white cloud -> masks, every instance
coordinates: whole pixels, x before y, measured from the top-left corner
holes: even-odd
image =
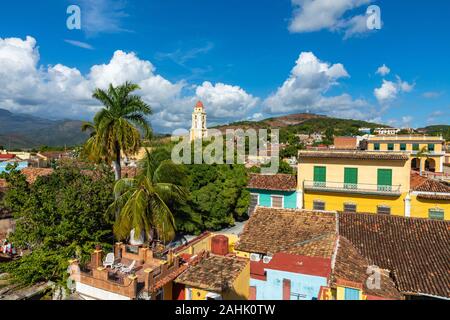
[[[94,1],[90,0],[79,0],[80,4],[82,20],[81,29],[89,37],[95,36],[101,33],[107,33],[128,32],[130,31],[123,27],[123,19],[127,17],[128,15],[125,10],[128,3],[124,0],[98,0]]]
[[[24,40],[16,38],[0,39],[0,107],[16,112],[31,113],[50,118],[84,118],[89,119],[100,107],[99,103],[92,98],[92,93],[95,88],[107,88],[110,83],[117,85],[130,81],[138,84],[142,88],[138,92],[153,109],[155,114],[151,118],[153,124],[158,128],[189,127],[191,111],[197,99],[203,100],[211,118],[221,121],[241,119],[260,101],[241,88],[221,83],[213,84],[205,81],[202,85],[189,87],[184,81],[174,83],[157,74],[155,66],[149,61],[140,59],[135,53],[117,50],[108,63],[92,66],[87,74],[82,74],[77,68],[73,68],[60,64],[45,66],[39,65],[40,58],[36,40],[30,36]],[[184,90],[192,92],[185,95],[181,95]]]
[[[359,15],[355,15],[353,11],[361,6],[369,4],[373,0],[291,0],[294,9],[293,16],[289,26],[289,31],[298,33],[319,31],[324,29],[332,31],[340,31],[345,33],[345,38],[366,33],[370,31],[367,27],[367,19],[365,14]]]
[[[201,85],[196,88],[196,95],[208,108],[208,116],[212,118],[223,119],[240,119],[246,116],[250,110],[256,106],[259,100],[260,99],[254,97],[238,86],[233,86],[221,83],[218,83],[214,85],[210,82],[206,81]]]
[[[94,50],[94,48],[90,44],[83,42],[75,40],[65,39],[67,40],[63,40],[67,43],[77,47],[84,48],[82,49]]]
[[[378,68],[376,74],[378,74],[384,77],[385,76],[389,74],[391,70],[390,69],[389,67],[388,67],[384,64]]]
[[[442,94],[442,92],[430,91],[426,92],[425,92],[421,95],[425,98],[430,99],[435,99],[441,96]]]
[[[398,90],[398,86],[393,82],[385,80],[383,80],[383,83],[381,87],[374,90],[374,94],[380,104],[384,104],[391,101],[395,100],[397,98]]]
[[[381,105],[386,106],[391,102],[397,99],[399,93],[406,93],[410,92],[414,89],[415,85],[402,80],[399,76],[396,76],[397,82],[390,81],[383,79],[383,82],[380,88],[374,89],[374,94],[376,98]]]
[[[311,52],[303,52],[300,55],[289,77],[278,90],[267,98],[264,102],[267,112],[274,114],[278,114],[298,112],[305,112],[324,113],[329,115],[338,116],[360,118],[367,118],[371,112],[370,107],[367,102],[361,99],[354,100],[348,93],[330,97],[325,95],[331,88],[339,85],[338,80],[349,77],[348,73],[342,64],[331,64],[320,60]]]

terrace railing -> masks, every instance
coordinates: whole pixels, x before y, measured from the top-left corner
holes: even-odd
[[[358,183],[332,182],[329,181],[323,182],[304,180],[304,189],[306,190],[328,192],[352,193],[357,194],[364,194],[385,195],[390,196],[401,195],[401,185],[386,185],[370,184]]]

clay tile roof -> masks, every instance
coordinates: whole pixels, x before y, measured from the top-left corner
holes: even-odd
[[[4,179],[0,179],[0,192],[2,188],[3,189],[7,188],[7,181]]]
[[[363,290],[364,294],[385,299],[402,299],[403,297],[396,287],[394,281],[390,278],[389,273],[385,270],[381,270],[381,281],[379,289],[368,288],[366,283],[368,279],[367,271],[369,266],[369,261],[363,257],[351,242],[344,237],[340,236],[339,239],[335,265],[333,272],[332,279],[333,285],[340,284],[345,285],[345,284],[349,285],[353,284]]]
[[[204,259],[194,266],[190,267],[175,280],[175,282],[202,289],[215,292],[222,292],[224,283],[227,287],[231,287],[236,279],[248,264],[249,262],[246,260],[234,257],[216,256],[211,256]]]
[[[280,209],[257,207],[255,211],[247,223],[236,247],[237,250],[253,253],[268,254],[275,254],[281,252],[322,257],[328,257],[332,255],[334,244],[336,229],[336,219],[334,213]]]
[[[195,108],[204,108],[204,106],[202,102],[200,101],[198,101],[195,106]]]
[[[43,176],[51,175],[54,171],[53,169],[49,168],[35,168],[29,167],[21,170],[21,171],[27,178],[27,182],[31,184],[35,182],[38,177]]]
[[[332,159],[336,158],[341,159],[346,159],[369,160],[400,160],[405,161],[409,159],[408,153],[394,152],[384,152],[378,151],[374,152],[364,151],[344,151],[340,150],[338,151],[329,150],[325,151],[299,151],[299,159],[316,158],[327,158]]]
[[[297,186],[296,176],[292,175],[284,174],[269,175],[255,174],[251,174],[250,179],[248,184],[248,188],[255,189],[269,190],[290,191],[295,191]]]
[[[402,293],[413,294],[424,294],[442,297],[450,298],[450,222],[424,219],[419,219],[369,214],[362,214],[340,213],[339,218],[339,233],[350,241],[369,262],[383,269],[390,270],[397,287]]]
[[[13,154],[0,154],[0,160],[10,160],[15,158],[17,156]]]
[[[428,178],[420,176],[420,174],[413,172],[412,171],[410,182],[411,186],[411,190],[416,191],[426,192],[445,193],[450,193],[450,187],[438,181]]]

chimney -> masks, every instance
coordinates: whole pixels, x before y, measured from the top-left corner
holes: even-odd
[[[91,261],[93,268],[97,268],[102,266],[103,264],[103,251],[100,245],[97,245],[95,250],[92,254],[91,257]]]
[[[212,238],[211,243],[211,253],[217,255],[226,256],[229,252],[228,248],[229,244],[229,242],[228,237],[227,237],[223,235],[217,235]]]

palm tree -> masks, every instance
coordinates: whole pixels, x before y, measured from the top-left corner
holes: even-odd
[[[127,82],[124,84],[115,88],[111,83],[108,90],[96,89],[92,96],[103,104],[104,108],[95,115],[93,123],[84,123],[82,127],[82,131],[91,130],[91,136],[87,141],[84,147],[85,152],[91,160],[98,161],[102,160],[113,164],[116,181],[121,178],[121,153],[127,155],[136,153],[139,149],[141,144],[141,134],[139,130],[140,128],[148,139],[151,134],[151,128],[144,116],[152,114],[151,108],[139,96],[132,94],[136,90],[140,89],[138,85]]]
[[[172,201],[181,201],[187,197],[187,193],[184,187],[184,172],[182,167],[175,165],[171,160],[166,160],[158,163],[146,149],[146,156],[142,164],[141,173],[135,178],[125,178],[116,182],[114,189],[117,199],[108,207],[107,215],[112,216],[116,219],[113,230],[116,237],[120,240],[125,240],[134,229],[135,241],[142,235],[152,238],[149,235],[156,231],[157,236],[164,242],[174,239],[176,229],[174,217],[168,205]]]

